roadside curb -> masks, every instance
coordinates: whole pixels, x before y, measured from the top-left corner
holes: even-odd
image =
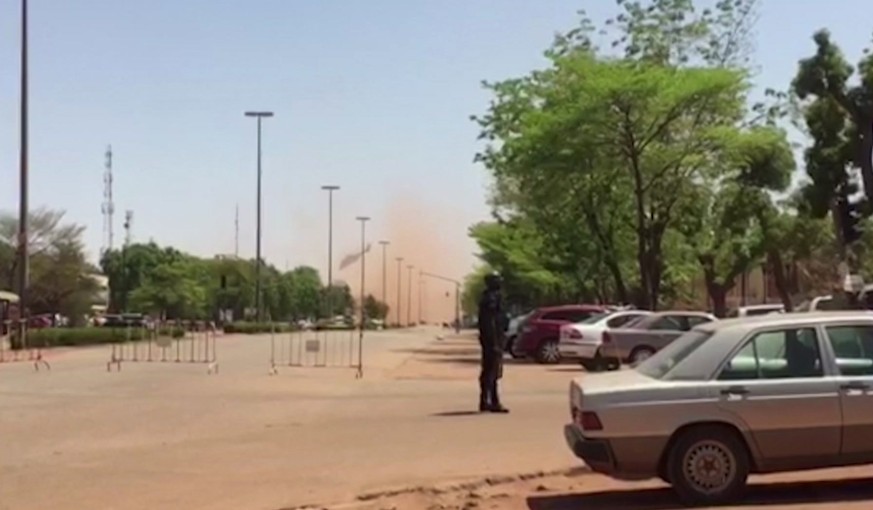
[[[485,487],[498,486],[520,481],[528,481],[557,476],[571,477],[589,475],[594,473],[586,466],[575,466],[575,467],[544,471],[537,471],[506,475],[495,475],[479,478],[450,481],[429,485],[408,486],[362,493],[356,497],[356,501],[326,505],[320,504],[312,504],[284,507],[278,510],[366,510],[372,508],[376,500],[410,494],[441,495],[469,491],[474,491]]]

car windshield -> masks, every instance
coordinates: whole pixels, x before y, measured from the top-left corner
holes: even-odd
[[[607,313],[603,312],[604,313],[595,313],[586,319],[578,322],[575,324],[594,324],[613,314]]]
[[[704,343],[712,336],[712,332],[694,329],[682,335],[662,349],[638,365],[635,369],[640,373],[646,376],[656,379],[663,379],[674,368]]]

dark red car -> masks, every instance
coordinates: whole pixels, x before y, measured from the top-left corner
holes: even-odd
[[[583,321],[594,314],[608,311],[608,307],[599,305],[580,305],[564,305],[537,309],[523,324],[517,339],[511,347],[513,355],[517,357],[533,357],[538,363],[553,364],[560,362],[561,356],[558,347],[560,335],[560,327],[565,324]]]

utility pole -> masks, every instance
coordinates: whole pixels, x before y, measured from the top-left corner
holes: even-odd
[[[421,325],[424,321],[423,306],[424,284],[423,276],[421,271],[419,271],[418,288],[418,321]]]
[[[333,193],[341,188],[336,185],[323,185],[321,189],[328,192],[328,253],[327,276],[327,287],[325,309],[326,317],[333,317],[333,302],[332,249],[332,241],[333,237],[332,233],[333,217]]]
[[[390,243],[389,241],[383,240],[378,242],[382,247],[383,254],[382,261],[382,300],[383,304],[387,307],[388,302],[387,301],[387,247]],[[387,320],[387,312],[385,317],[382,319]]]
[[[127,250],[130,244],[132,238],[131,233],[133,217],[133,211],[128,209],[125,213],[125,221],[123,227],[125,231],[125,240],[121,251],[122,259],[122,264],[124,279],[123,293],[122,297],[123,301],[121,312],[128,312],[129,279],[128,267],[126,261]]]
[[[402,262],[405,260],[401,257],[396,257],[397,267],[397,323],[399,327],[402,323],[401,303],[402,289]]]
[[[235,220],[234,225],[235,229],[234,244],[234,254],[235,258],[239,258],[239,205],[237,202],[235,210]]]
[[[274,113],[265,111],[247,111],[244,115],[248,117],[253,117],[257,119],[257,171],[256,216],[256,240],[255,297],[256,317],[257,323],[262,321],[261,269],[262,261],[261,251],[262,233],[262,156],[261,145],[262,119],[273,117]]]
[[[365,265],[366,243],[366,223],[371,218],[364,216],[360,216],[356,218],[361,224],[361,284],[359,308],[360,308],[359,317],[360,317],[359,330],[358,357],[358,365],[356,377],[363,378],[363,364],[362,360],[363,350],[363,338],[365,326]]]
[[[407,308],[407,323],[411,325],[412,297],[412,284],[411,286],[412,271],[414,267],[412,264],[407,266],[408,271]]]
[[[20,199],[18,245],[18,268],[19,317],[25,325],[29,315],[28,287],[29,283],[29,227],[29,206],[28,202],[29,194],[29,149],[28,144],[29,136],[28,83],[28,5],[27,0],[21,0],[21,80],[20,113]],[[26,341],[24,337],[26,328],[22,327],[20,340],[23,346]]]

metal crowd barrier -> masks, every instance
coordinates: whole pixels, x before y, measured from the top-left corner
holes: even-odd
[[[28,329],[26,320],[19,320],[17,321],[4,321],[0,327],[0,364],[7,363],[15,363],[28,362],[33,363],[34,370],[39,371],[42,366],[50,371],[51,365],[44,358],[41,346],[31,347],[28,342]]]
[[[111,344],[111,356],[106,366],[109,372],[114,365],[116,371],[121,371],[122,363],[172,363],[203,364],[207,365],[207,374],[217,374],[219,370],[217,351],[216,332],[214,324],[201,322],[169,326],[170,334],[159,334],[168,327],[124,327],[126,337],[123,342]],[[183,335],[174,337],[171,333],[178,328],[183,329]]]
[[[274,326],[271,332],[270,341],[270,375],[276,375],[280,367],[303,368],[329,368],[360,369],[359,348],[360,337],[356,340],[357,330],[309,330],[285,332],[277,332]]]

